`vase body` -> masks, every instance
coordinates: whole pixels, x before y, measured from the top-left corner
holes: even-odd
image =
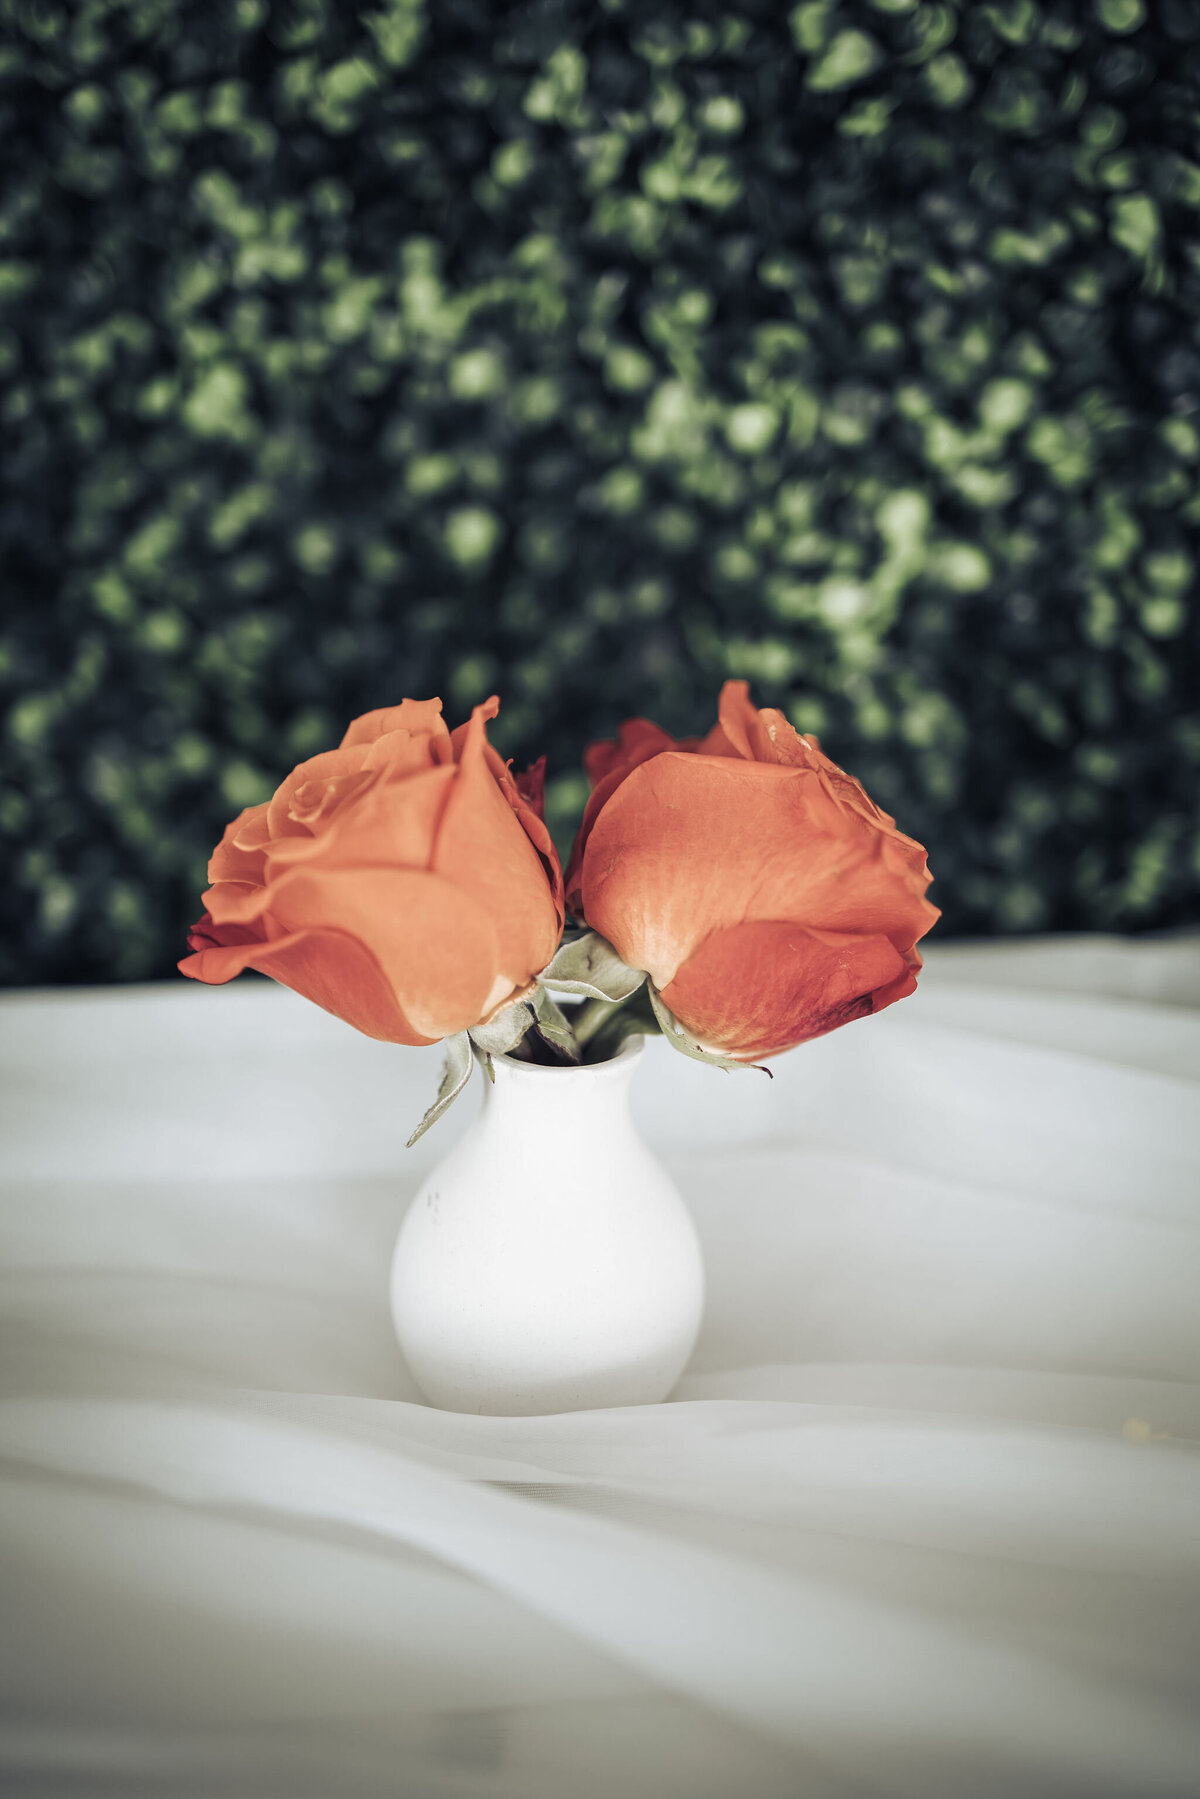
[[[428,1401],[442,1409],[497,1414],[533,1414],[658,1402],[666,1397],[682,1372],[698,1333],[704,1298],[703,1265],[694,1226],[678,1191],[633,1127],[629,1111],[629,1081],[643,1049],[634,1038],[609,1062],[575,1068],[549,1068],[497,1056],[479,1117],[421,1186],[400,1230],[392,1268],[391,1305],[397,1336],[413,1377]]]

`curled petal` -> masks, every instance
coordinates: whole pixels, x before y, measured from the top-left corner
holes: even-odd
[[[678,747],[674,740],[658,726],[643,718],[634,718],[621,724],[616,742],[604,741],[593,743],[585,750],[583,760],[589,782],[593,788],[618,769],[635,766],[649,755]]]
[[[492,695],[485,701],[475,706],[469,720],[450,733],[450,740],[455,761],[461,762],[469,750],[472,755],[486,756],[491,747],[486,737],[486,724],[498,715],[500,704],[498,695]]]
[[[188,933],[188,943],[191,950],[198,953],[211,948],[257,943],[263,941],[261,930],[253,924],[218,927],[209,912],[205,911]]]
[[[775,765],[816,769],[821,762],[833,767],[818,751],[814,740],[800,735],[782,713],[776,708],[756,708],[750,699],[748,682],[732,680],[724,683],[719,700],[719,723],[705,743],[706,749],[711,738],[713,754],[735,754],[745,760]]]
[[[339,749],[321,753],[300,763],[277,788],[268,805],[266,823],[272,841],[291,834],[308,835],[308,827],[297,818],[294,810],[296,794],[303,789],[322,790],[332,781],[360,775],[363,767],[363,753],[361,749]]]
[[[698,753],[714,757],[737,758],[741,753],[729,739],[719,721],[698,744]]]
[[[754,740],[757,733],[758,715],[750,700],[748,682],[741,680],[730,680],[723,684],[718,703],[718,725],[716,729],[729,747],[728,751],[723,752],[714,745],[714,753],[732,753],[750,761],[756,760]]]
[[[457,772],[452,765],[426,768],[418,774],[396,779],[382,772],[365,774],[370,787],[325,820],[319,835],[288,837],[272,844],[266,864],[272,875],[301,864],[428,869],[431,863],[437,828]]]
[[[450,760],[448,749],[450,735],[442,717],[442,701],[435,698],[424,701],[405,699],[397,706],[379,709],[360,716],[351,723],[342,740],[341,749],[356,745],[368,745],[387,733],[404,731],[413,737],[428,737],[432,743],[431,757],[439,763]]]
[[[540,819],[544,819],[544,799],[546,758],[544,754],[522,772],[513,776],[517,791],[521,799]]]
[[[330,818],[351,799],[371,784],[374,777],[371,771],[363,770],[357,773],[332,777],[323,781],[314,779],[295,788],[291,796],[288,816],[291,821],[304,827],[310,835],[316,835]],[[289,835],[283,838],[284,842],[305,841]]]
[[[267,824],[268,803],[245,809],[225,830],[209,861],[208,876],[210,883],[228,880],[256,884],[263,879],[263,852],[270,837]]]
[[[449,734],[439,737],[397,730],[383,733],[367,745],[356,746],[363,754],[363,765],[366,769],[383,771],[391,779],[419,774],[431,769],[450,765],[453,759],[449,749]]]
[[[840,807],[893,832],[896,822],[870,799],[860,783],[823,753],[815,737],[800,735],[779,709],[753,707],[746,681],[726,681],[719,699],[719,723],[701,745],[704,754],[734,754],[748,761],[803,768],[818,774],[831,800]]]

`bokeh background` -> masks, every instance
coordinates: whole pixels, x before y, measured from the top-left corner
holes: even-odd
[[[1194,918],[1200,877],[1200,649],[1195,566],[1200,514],[1200,9],[1193,0],[974,3],[571,0],[519,5],[433,0],[3,0],[0,57],[0,384],[4,545],[2,981],[20,983],[152,978],[172,971],[221,826],[366,708],[437,691],[454,723],[493,689],[504,697],[494,740],[520,762],[549,753],[551,822],[568,837],[584,795],[579,750],[633,712],[685,733],[708,727],[720,681],[735,674],[821,739],[930,850],[945,934],[1168,927]]]

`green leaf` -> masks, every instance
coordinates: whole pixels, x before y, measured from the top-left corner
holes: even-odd
[[[582,1061],[581,1051],[569,1022],[544,987],[539,984],[533,1002],[538,1033],[546,1043],[573,1063]]]
[[[443,1115],[465,1087],[471,1075],[473,1060],[468,1033],[462,1032],[445,1040],[445,1062],[442,1077],[435,1100],[407,1142],[406,1147],[411,1148],[428,1129]]]
[[[471,1028],[468,1034],[472,1042],[487,1055],[506,1055],[518,1045],[535,1022],[534,1006],[530,998],[523,998],[509,1004],[485,1023]]]
[[[595,932],[585,931],[581,935],[564,940],[552,961],[539,977],[539,981],[557,990],[616,1003],[626,999],[640,987],[646,978],[645,973],[627,966],[609,943]]]
[[[1114,241],[1132,256],[1144,261],[1154,258],[1161,246],[1162,236],[1161,216],[1153,198],[1146,194],[1133,194],[1119,196],[1112,204],[1110,234]]]
[[[833,92],[857,83],[873,73],[883,59],[879,45],[867,34],[855,29],[847,29],[838,33],[808,75],[806,85],[814,92]]]
[[[664,1039],[675,1049],[686,1056],[726,1070],[754,1068],[772,1078],[771,1071],[761,1065],[744,1062],[705,1048],[694,1038],[664,1004],[652,984],[648,984],[650,999]]]
[[[577,1041],[583,1046],[585,1062],[592,1064],[612,1059],[630,1036],[661,1035],[659,1023],[652,1006],[650,983],[645,981],[640,989],[626,1001],[616,1005],[603,1001],[588,1001],[577,1009],[571,1020]]]

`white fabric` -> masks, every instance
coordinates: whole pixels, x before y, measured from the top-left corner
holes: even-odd
[[[463,1124],[472,1099],[407,1155],[401,1145],[437,1082],[438,1056],[374,1045],[268,983],[13,996],[0,1003],[5,1107],[0,1365],[0,1786],[6,1795],[286,1795],[288,1799],[848,1799],[1181,1799],[1200,1790],[1200,1310],[1200,943],[935,947],[917,997],[775,1063],[775,1080],[707,1071],[653,1044],[637,1079],[641,1121],[693,1204],[710,1268],[708,1319],[691,1369],[669,1405],[525,1420],[460,1417],[420,1405],[400,1363],[387,1316],[387,1262],[407,1196]]]

